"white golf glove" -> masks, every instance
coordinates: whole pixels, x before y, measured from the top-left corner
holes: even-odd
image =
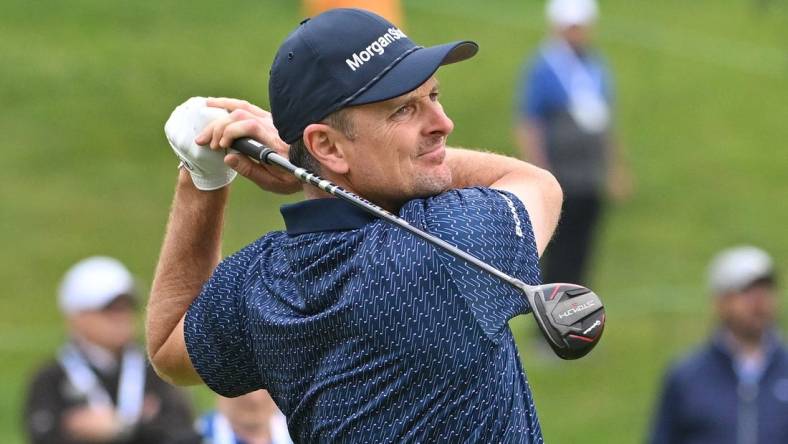
[[[212,121],[227,115],[227,111],[220,108],[208,107],[204,97],[192,97],[182,104],[175,108],[165,125],[165,133],[168,141],[175,153],[181,161],[181,165],[189,170],[193,183],[198,189],[206,191],[218,189],[230,184],[238,173],[224,164],[223,159],[226,154],[225,150],[211,150],[210,147],[197,145],[194,140],[199,133]]]

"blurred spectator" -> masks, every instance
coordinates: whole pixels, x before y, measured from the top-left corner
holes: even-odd
[[[777,294],[774,266],[768,254],[757,248],[746,246],[725,250],[712,261],[709,272],[709,282],[714,310],[718,319],[718,327],[707,344],[673,366],[667,373],[650,440],[654,444],[723,444],[788,443],[788,353],[775,328],[775,317],[777,313]]]
[[[399,27],[403,29],[403,13],[399,0],[303,0],[304,12],[308,17],[312,17],[321,13],[329,9],[338,8],[359,8],[371,11],[387,19]]]
[[[136,295],[132,275],[119,261],[105,257],[92,257],[79,262],[68,271],[60,285],[59,304],[66,321],[70,339],[59,351],[56,361],[41,368],[29,386],[24,414],[25,426],[30,442],[35,444],[118,443],[155,443],[159,444],[200,442],[192,427],[193,418],[186,400],[177,389],[161,381],[147,363],[144,352],[134,344]]]
[[[266,390],[259,390],[235,398],[217,397],[217,410],[202,417],[198,426],[205,444],[292,444],[288,431],[286,419]]]
[[[592,28],[597,18],[597,3],[593,0],[550,0],[546,6],[546,14],[553,32],[524,70],[518,94],[518,116],[515,135],[523,156],[530,162],[553,172],[564,190],[563,212],[556,234],[543,261],[543,281],[586,284],[587,264],[592,248],[595,229],[601,214],[606,190],[616,199],[627,197],[631,191],[631,182],[620,158],[612,129],[612,109],[613,86],[606,65],[591,49]]]

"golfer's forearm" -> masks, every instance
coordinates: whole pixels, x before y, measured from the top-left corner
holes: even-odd
[[[453,181],[452,188],[459,188],[477,186],[489,186],[508,176],[516,176],[526,180],[539,180],[543,175],[544,170],[538,167],[514,158],[493,153],[457,148],[448,148],[446,160],[452,172]]]
[[[178,360],[188,358],[183,349],[183,356],[172,356],[173,347],[163,347],[179,325],[180,320],[209,277],[221,258],[221,237],[224,209],[228,194],[228,188],[208,192],[196,190],[187,171],[181,170],[167,228],[148,303],[146,330],[148,352],[154,365],[160,370],[179,365]]]

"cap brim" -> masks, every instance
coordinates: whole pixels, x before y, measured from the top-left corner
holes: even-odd
[[[478,45],[471,41],[459,41],[446,44],[417,49],[405,57],[365,91],[346,104],[349,105],[359,105],[387,100],[407,93],[417,88],[429,79],[441,65],[451,64],[471,58],[478,52]]]

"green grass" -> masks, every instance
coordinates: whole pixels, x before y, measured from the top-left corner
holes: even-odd
[[[673,0],[656,2],[604,0],[597,41],[614,69],[618,86],[618,125],[637,180],[637,193],[630,202],[611,207],[602,232],[594,268],[594,287],[608,305],[609,323],[603,342],[586,360],[559,363],[536,352],[528,339],[530,320],[513,321],[548,443],[631,443],[643,440],[661,373],[669,361],[701,341],[712,325],[702,278],[709,255],[730,243],[751,242],[766,246],[788,272],[788,238],[783,231],[788,209],[782,202],[788,194],[785,111],[788,100],[788,8],[776,1],[768,13],[759,13],[750,2]],[[172,108],[191,95],[236,96],[267,106],[267,69],[277,44],[300,18],[295,1],[175,2],[29,1],[5,1],[0,19],[0,120],[3,184],[0,188],[0,278],[5,286],[0,303],[0,392],[0,443],[22,443],[19,413],[25,383],[34,367],[49,357],[63,338],[63,326],[54,303],[56,285],[67,266],[89,254],[110,254],[125,260],[145,286],[152,276],[175,179],[175,161],[163,137],[162,125]],[[444,105],[457,126],[451,144],[515,153],[510,130],[513,92],[524,55],[532,51],[544,34],[541,1],[406,1],[407,34],[425,45],[466,38],[478,40],[482,50],[474,60],[440,70]],[[237,183],[230,206],[225,241],[228,253],[264,232],[282,227],[277,206],[293,199],[270,196],[245,183]],[[193,390],[201,409],[211,402],[207,390]]]

